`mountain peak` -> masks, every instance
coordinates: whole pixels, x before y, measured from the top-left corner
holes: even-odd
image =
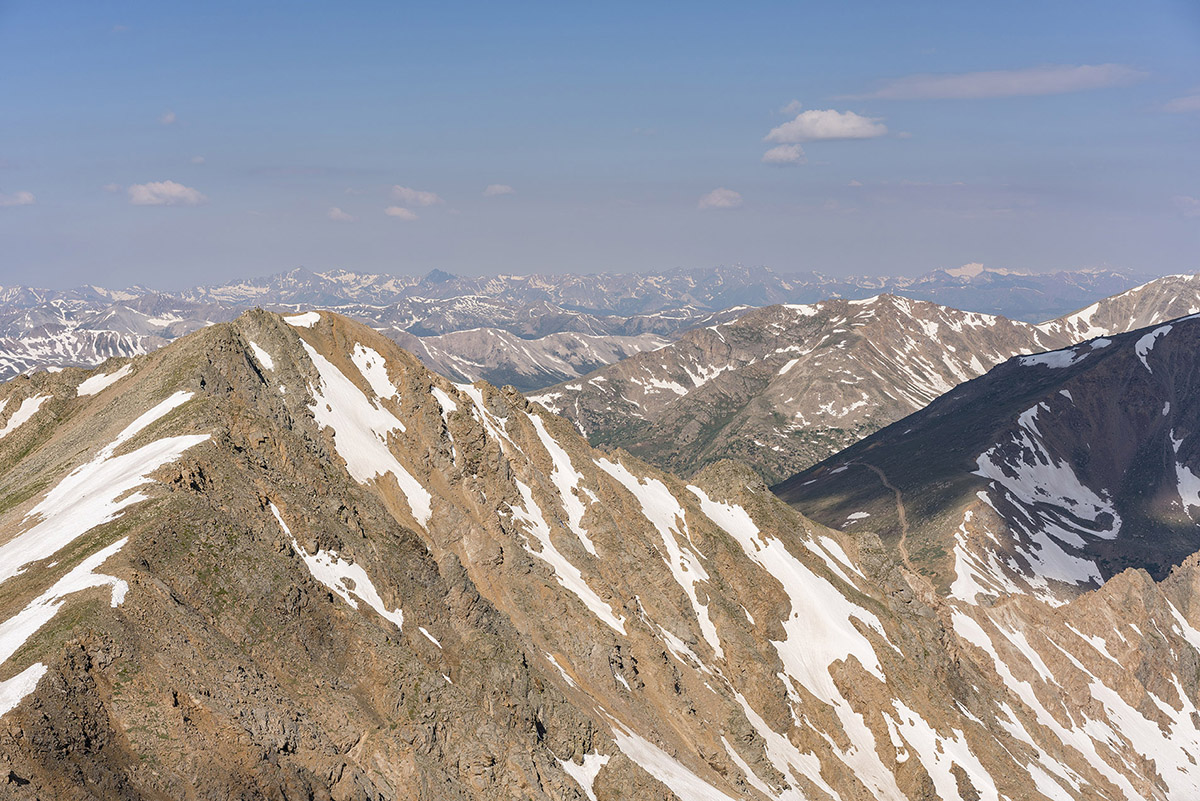
[[[429,284],[442,284],[458,280],[458,276],[436,268],[427,273],[422,279],[422,283]]]

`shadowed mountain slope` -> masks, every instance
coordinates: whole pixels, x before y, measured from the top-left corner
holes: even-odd
[[[1200,318],[1186,318],[1161,326],[1093,340],[1060,351],[1014,358],[981,378],[965,383],[925,408],[775,487],[778,496],[829,526],[867,528],[878,533],[940,588],[970,601],[977,594],[999,596],[1018,590],[1061,601],[1132,566],[1159,578],[1200,548],[1200,478]]]

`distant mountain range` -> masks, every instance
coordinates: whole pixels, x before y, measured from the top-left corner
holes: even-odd
[[[887,277],[834,278],[814,273],[779,275],[766,268],[737,267],[671,271],[663,274],[540,275],[463,278],[436,270],[421,278],[352,273],[339,270],[317,273],[299,269],[269,277],[163,294],[140,286],[116,291],[92,286],[62,291],[0,286],[0,379],[32,370],[98,364],[110,355],[141,354],[206,325],[226,321],[255,306],[281,311],[318,307],[329,308],[367,323],[418,353],[431,366],[458,380],[484,379],[530,391],[578,377],[601,365],[659,345],[694,327],[731,319],[741,310],[777,303],[811,303],[830,298],[860,298],[883,292],[1027,320],[1048,319],[1136,285],[1145,278],[1109,271],[1083,271],[1028,275],[971,267],[935,271],[919,278]],[[432,340],[420,347],[413,341],[479,329],[481,335]]]
[[[778,305],[755,310],[733,321],[691,330],[668,346],[628,358],[586,376],[532,393],[530,397],[575,422],[594,444],[622,448],[661,467],[686,475],[722,458],[737,458],[753,465],[768,482],[780,481],[924,406],[962,382],[977,377],[1013,356],[1050,350],[1102,334],[1114,334],[1200,310],[1200,275],[1166,277],[1096,302],[1080,311],[1037,325],[890,295],[798,305]]]

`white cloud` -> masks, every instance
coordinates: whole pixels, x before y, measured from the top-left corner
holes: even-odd
[[[724,209],[740,207],[743,203],[743,196],[736,191],[725,188],[717,188],[699,198],[698,209]]]
[[[114,193],[121,191],[124,187],[120,184],[116,183],[108,183],[102,187],[105,192]]]
[[[862,187],[863,183],[856,179],[851,179],[847,185],[851,187]]]
[[[791,121],[772,129],[763,140],[781,144],[794,144],[802,142],[821,140],[873,138],[887,134],[887,128],[876,118],[868,118],[849,111],[841,112],[834,110],[809,110],[799,114]]]
[[[803,105],[797,100],[794,99],[779,109],[779,112],[784,115],[791,117],[798,115],[803,109]]]
[[[761,159],[763,163],[782,166],[803,164],[807,161],[803,150],[799,144],[786,144],[777,146],[766,151]]]
[[[168,110],[159,117],[159,122],[164,125],[169,125],[174,124],[177,120],[176,114],[172,111]]]
[[[491,184],[486,187],[483,192],[483,195],[489,197],[515,194],[515,190],[511,186],[502,184]]]
[[[1173,99],[1166,103],[1163,107],[1165,111],[1176,113],[1200,111],[1200,93],[1193,94],[1184,96]]]
[[[207,201],[207,197],[194,188],[188,187],[173,181],[161,181],[129,186],[128,192],[131,204],[160,206],[169,205],[193,206],[202,204]]]
[[[206,163],[205,157],[201,155],[197,155],[190,159],[191,163],[195,165],[202,165]]]
[[[1179,212],[1183,217],[1190,218],[1200,217],[1200,199],[1189,196],[1175,196],[1173,200]]]
[[[1101,64],[1097,65],[1047,65],[1021,69],[987,71],[953,74],[919,74],[892,80],[874,92],[859,97],[885,99],[971,99],[1062,94],[1095,89],[1129,85],[1145,78],[1147,73],[1119,64]]]
[[[392,187],[392,196],[406,206],[427,207],[443,203],[443,199],[433,192],[423,191],[397,185]]]
[[[0,193],[0,207],[28,206],[36,204],[36,199],[33,193],[28,191],[18,191],[11,194]]]
[[[416,220],[419,217],[415,213],[408,209],[400,206],[390,206],[385,209],[386,215],[408,221]]]
[[[349,222],[354,220],[353,216],[345,212],[338,207],[331,207],[328,212],[328,218],[335,221]]]

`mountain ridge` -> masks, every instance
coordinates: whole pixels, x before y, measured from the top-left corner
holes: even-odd
[[[716,313],[727,319],[732,309],[783,302],[806,303],[833,297],[861,297],[882,291],[898,292],[919,299],[938,300],[947,292],[970,291],[982,311],[1008,310],[1006,296],[1027,311],[1033,297],[1038,320],[1072,309],[1135,284],[1134,277],[1110,271],[1082,271],[1037,275],[982,269],[966,277],[938,270],[917,278],[869,276],[834,278],[816,273],[778,274],[768,269],[737,266],[690,270],[678,269],[655,275],[620,274],[499,276],[473,279],[441,273],[437,278],[298,269],[271,276],[167,293],[134,286],[120,291],[88,286],[63,291],[0,286],[0,378],[38,369],[93,365],[112,354],[132,355],[204,326],[230,320],[253,305],[281,312],[316,306],[332,308],[400,338],[438,336],[482,326],[528,339],[563,333],[628,336],[652,333],[672,338]],[[561,371],[552,359],[531,370],[519,346],[504,352],[493,376],[488,369],[467,379],[544,375],[542,386],[574,377],[594,365],[584,360]],[[451,354],[478,362],[479,350],[468,345],[465,352]],[[97,335],[106,338],[106,349],[92,344]],[[542,352],[553,353],[555,345],[541,342]]]

